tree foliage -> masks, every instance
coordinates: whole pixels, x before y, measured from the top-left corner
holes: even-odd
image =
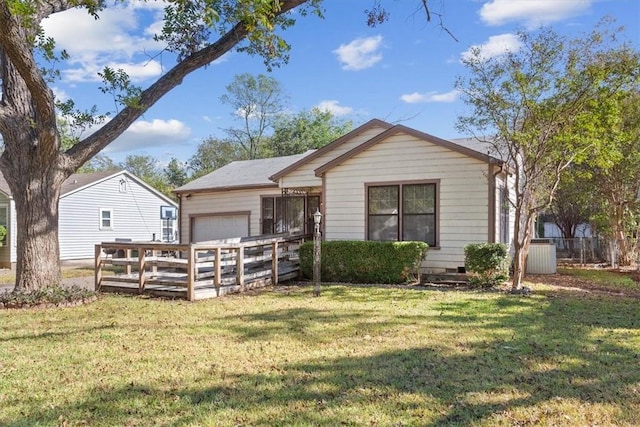
[[[221,140],[213,137],[209,137],[202,141],[198,146],[196,153],[192,156],[188,162],[188,166],[191,172],[191,178],[194,179],[203,176],[233,161],[243,159],[243,154],[238,145],[225,140]]]
[[[601,234],[611,239],[616,246],[620,265],[628,265],[637,262],[640,231],[640,204],[638,197],[640,182],[640,93],[637,89],[630,92],[623,92],[607,100],[608,108],[604,110],[600,104],[597,110],[615,118],[606,121],[606,125],[602,129],[602,137],[608,141],[610,154],[607,162],[595,161],[588,164],[590,173],[588,183],[597,202],[597,211],[591,218]],[[612,263],[616,264],[616,260],[612,258]]]
[[[240,146],[243,159],[256,159],[264,156],[265,144],[269,130],[272,126],[274,118],[284,110],[286,100],[279,81],[272,77],[260,74],[257,77],[247,73],[236,75],[233,82],[226,87],[227,93],[220,98],[221,102],[228,105],[232,108],[232,115],[240,126],[225,129],[229,141]]]
[[[58,228],[58,203],[62,182],[125,131],[130,125],[167,93],[180,84],[188,74],[209,64],[234,48],[252,55],[260,55],[269,67],[286,62],[289,45],[282,38],[280,30],[290,27],[294,22],[294,15],[287,13],[301,4],[307,6],[298,12],[303,15],[311,11],[320,14],[320,0],[254,0],[237,2],[230,0],[180,1],[167,3],[164,10],[164,26],[155,39],[165,44],[165,52],[174,53],[178,62],[147,88],[136,87],[122,70],[104,68],[100,74],[103,80],[101,91],[114,98],[115,108],[111,119],[89,136],[78,141],[67,149],[63,147],[57,123],[58,111],[63,109],[79,118],[92,116],[90,111],[79,110],[71,103],[64,105],[55,98],[51,86],[60,75],[56,65],[70,58],[66,52],[57,51],[54,40],[44,37],[41,22],[52,14],[75,8],[83,8],[97,18],[107,3],[86,0],[45,2],[26,2],[14,0],[0,0],[0,81],[2,89],[0,104],[0,132],[5,146],[0,159],[0,167],[13,194],[17,212],[17,241],[16,290],[33,290],[58,284],[60,279]],[[77,120],[71,125],[84,125],[87,121]]]
[[[275,117],[273,124],[273,133],[266,144],[268,156],[284,156],[303,153],[308,150],[320,148],[350,131],[353,127],[352,121],[338,119],[330,112],[315,108],[309,111],[302,111],[296,114],[280,114]]]
[[[518,32],[521,48],[498,57],[486,58],[479,48],[463,61],[471,76],[459,78],[456,85],[471,108],[471,114],[460,118],[458,123],[459,129],[473,134],[493,147],[494,153],[502,158],[514,176],[516,195],[513,205],[515,213],[514,264],[514,290],[521,287],[529,244],[533,235],[533,227],[537,214],[549,206],[557,190],[562,172],[575,162],[580,162],[595,154],[606,157],[608,150],[607,140],[602,139],[601,125],[593,120],[594,108],[638,81],[638,53],[616,42],[615,32],[602,25],[587,36],[568,40],[547,27],[533,32]]]

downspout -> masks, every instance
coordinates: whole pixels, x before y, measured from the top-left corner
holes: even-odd
[[[489,165],[489,174],[490,178],[489,181],[489,194],[488,207],[489,211],[488,243],[496,243],[496,177],[504,172],[504,162],[500,162],[499,169],[495,173],[492,169],[496,162],[490,158]]]
[[[178,243],[182,245],[182,230],[183,232],[182,225],[182,195],[181,193],[177,193],[178,203],[178,231],[179,229],[178,237],[179,235]]]

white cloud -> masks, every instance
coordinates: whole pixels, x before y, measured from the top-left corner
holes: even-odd
[[[63,89],[55,86],[51,88],[55,97],[56,100],[59,101],[64,102],[70,99],[70,97],[66,91]]]
[[[428,92],[423,94],[416,92],[410,94],[406,94],[401,96],[401,100],[407,103],[450,103],[456,101],[459,91],[455,90],[450,91],[445,93]]]
[[[143,149],[144,148],[157,148],[163,146],[172,146],[186,143],[191,134],[191,129],[184,123],[178,120],[173,119],[165,120],[155,119],[151,121],[139,120],[134,123],[119,137],[113,142],[105,148],[104,153],[112,153]]]
[[[318,104],[314,107],[320,110],[329,112],[335,116],[341,116],[351,114],[353,111],[353,107],[339,106],[339,101],[335,100],[323,100]]]
[[[519,21],[524,23],[529,27],[535,27],[541,25],[559,21],[582,13],[591,7],[594,0],[492,0],[483,5],[479,12],[482,21],[489,25],[501,25],[508,22]]]
[[[338,49],[332,51],[338,56],[338,60],[342,63],[342,68],[346,70],[361,70],[371,67],[382,59],[382,55],[379,51],[382,43],[382,36],[378,35],[373,37],[363,38],[356,39],[347,44],[341,44]]]
[[[473,53],[477,50],[479,51],[479,59],[483,60],[487,60],[494,57],[500,56],[508,52],[516,52],[521,48],[522,43],[515,34],[509,33],[489,37],[488,41],[480,45],[475,45],[461,54],[462,59],[470,59],[473,57]]]
[[[100,18],[96,20],[83,9],[72,9],[52,15],[42,22],[45,34],[55,39],[57,48],[66,50],[70,55],[70,68],[64,71],[65,79],[71,81],[98,81],[97,72],[108,66],[115,68],[121,68],[131,73],[132,81],[158,76],[162,71],[159,61],[149,60],[149,55],[162,50],[162,45],[153,40],[153,34],[158,28],[158,22],[161,18],[159,6],[147,7],[142,6],[143,2],[132,2],[122,6],[105,9],[99,13]],[[144,22],[151,22],[146,28]]]

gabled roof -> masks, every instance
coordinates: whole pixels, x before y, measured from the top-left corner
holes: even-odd
[[[325,146],[317,150],[313,153],[305,157],[283,169],[278,171],[269,177],[270,180],[277,182],[277,180],[303,165],[324,154],[338,147],[358,135],[371,129],[376,128],[390,129],[393,125],[378,119],[373,119],[368,122],[351,131]]]
[[[122,172],[123,171],[110,171],[108,172],[81,173],[73,174],[68,178],[64,182],[61,189],[61,197],[69,193],[74,192],[86,186],[103,180],[115,174]],[[0,190],[9,197],[11,197],[11,191],[9,186],[2,173],[0,173]]]
[[[277,187],[277,184],[272,181],[268,177],[307,156],[312,155],[313,149],[302,154],[280,157],[240,161],[235,161],[224,166],[206,175],[188,183],[174,190],[175,193],[196,192],[210,191],[212,190],[219,191],[231,189],[236,189],[268,187]]]
[[[321,166],[314,170],[316,176],[320,176],[325,172],[330,169],[341,164],[347,160],[364,151],[376,144],[392,136],[402,133],[410,135],[414,137],[434,144],[476,159],[489,163],[501,161],[497,158],[484,153],[434,136],[402,125],[396,125],[389,128],[383,132]]]
[[[67,180],[64,181],[61,190],[61,197],[81,190],[82,189],[93,184],[100,182],[112,176],[124,172],[121,170],[116,171],[96,172],[72,174]]]
[[[118,170],[116,171],[81,173],[73,174],[63,182],[61,189],[61,198],[65,197],[109,179],[118,175],[125,175],[130,179],[135,181],[140,185],[146,188],[157,196],[173,206],[177,206],[177,203],[171,199],[132,174],[125,170]],[[0,191],[4,192],[9,197],[11,197],[11,191],[2,173],[0,173]]]

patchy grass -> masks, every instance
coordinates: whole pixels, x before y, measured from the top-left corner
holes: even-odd
[[[640,297],[640,273],[636,271],[624,271],[605,269],[558,268],[558,274],[545,277],[539,276],[528,278],[534,282],[540,280],[544,282],[562,286],[575,287],[591,291],[598,291],[612,293],[618,293],[630,296]]]
[[[97,297],[96,292],[75,286],[65,288],[58,286],[35,291],[25,292],[4,292],[0,293],[0,309],[23,308],[36,308],[65,307],[94,301]]]
[[[65,279],[82,277],[93,276],[94,274],[94,268],[91,266],[74,266],[70,267],[63,267],[61,271],[62,278]],[[15,270],[2,270],[0,273],[0,285],[15,284]],[[123,268],[118,266],[109,266],[103,268],[103,275],[114,274],[123,270]]]
[[[313,299],[311,288],[286,287],[275,291],[241,295],[195,303],[106,295],[92,304],[62,309],[0,310],[0,426],[62,425],[283,426],[513,425],[640,425],[640,314],[638,300],[585,294],[536,292],[531,297],[518,297],[496,292],[432,291],[403,288],[324,286],[321,297]]]

